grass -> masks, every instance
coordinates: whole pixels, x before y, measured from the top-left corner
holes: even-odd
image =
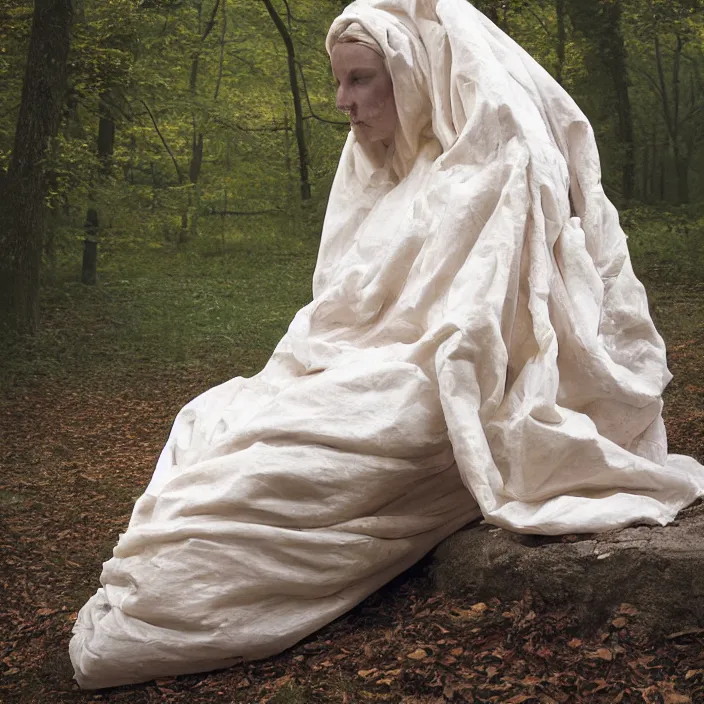
[[[144,373],[169,367],[187,368],[208,365],[231,370],[233,374],[250,375],[263,366],[297,310],[310,300],[311,279],[316,253],[316,242],[272,238],[267,240],[235,242],[225,254],[214,254],[197,246],[179,250],[170,248],[110,252],[102,257],[99,286],[89,287],[77,282],[78,262],[64,263],[52,284],[44,287],[42,299],[43,319],[36,337],[6,344],[0,376],[0,389],[52,376],[129,372],[138,368]]]

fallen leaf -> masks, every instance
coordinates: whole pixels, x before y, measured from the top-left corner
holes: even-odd
[[[618,617],[618,618],[613,619],[612,624],[615,628],[620,629],[624,628],[627,624],[627,619],[624,617]]]
[[[573,638],[567,643],[568,647],[575,648],[579,648],[583,645],[583,641],[579,639],[575,638]]]
[[[361,677],[364,678],[368,678],[378,673],[378,671],[375,667],[371,669],[367,669],[359,670],[357,674]]]
[[[423,648],[419,648],[412,652],[407,655],[408,658],[414,660],[421,660],[427,658],[427,653]]]
[[[687,695],[682,694],[674,691],[668,691],[666,692],[662,692],[663,700],[663,704],[692,704],[692,699]]]
[[[660,683],[660,693],[664,704],[692,704],[692,700],[690,696],[676,691],[673,683],[669,682]]]
[[[589,691],[590,695],[591,696],[610,687],[609,683],[603,680],[597,680],[593,683],[597,685],[595,689]]]
[[[393,684],[393,680],[389,678],[383,678],[376,681],[377,686],[378,685],[385,685],[389,686]]]
[[[601,659],[607,661],[613,661],[613,655],[612,651],[607,648],[599,648],[599,649],[588,654],[587,658],[596,658]]]
[[[640,690],[643,701],[647,704],[658,704],[660,700],[660,694],[659,690],[657,686],[654,685]]]
[[[472,620],[481,616],[488,608],[488,607],[484,602],[480,602],[475,604],[468,609],[464,609],[456,608],[452,609],[450,615],[455,618],[462,620]]]
[[[42,608],[37,610],[36,615],[39,616],[46,616],[51,615],[57,613],[58,609],[46,608]]]
[[[464,649],[462,647],[458,647],[453,649],[450,651],[450,654],[456,657],[460,656],[464,653]]]

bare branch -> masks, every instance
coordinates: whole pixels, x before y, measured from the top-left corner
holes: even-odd
[[[649,74],[646,70],[639,67],[633,64],[632,70],[643,75],[647,79],[651,86],[660,98],[662,98],[662,92],[660,87],[654,77]]]
[[[171,159],[178,177],[179,184],[183,184],[183,175],[176,159],[171,149],[162,134],[152,112],[146,102],[140,98],[139,101],[145,108],[160,139]]]
[[[328,124],[349,126],[349,121],[339,121],[323,118],[317,115],[313,109],[310,99],[305,78],[301,64],[298,61],[296,62],[301,79],[307,104],[311,115],[310,116],[319,121]]]
[[[203,33],[201,37],[201,43],[205,41],[210,33],[214,27],[216,22],[216,17],[219,6],[220,0],[215,0],[215,2],[209,19],[205,26]]]
[[[543,29],[548,37],[552,38],[553,37],[552,33],[546,23],[528,3],[525,7],[534,18],[536,19]]]

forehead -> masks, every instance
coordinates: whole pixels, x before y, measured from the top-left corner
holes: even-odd
[[[369,68],[370,69],[385,69],[385,60],[369,47],[357,42],[339,42],[333,48],[331,54],[331,65],[334,74],[338,76],[353,70]]]

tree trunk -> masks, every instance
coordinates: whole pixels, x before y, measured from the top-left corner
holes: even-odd
[[[192,58],[189,81],[189,91],[194,104],[192,111],[192,147],[188,175],[193,188],[189,193],[186,209],[182,213],[181,229],[179,235],[179,243],[184,243],[197,236],[201,191],[199,180],[203,157],[203,145],[204,135],[198,128],[195,110],[195,101],[197,97],[198,89],[199,62],[201,53],[205,42],[215,25],[220,0],[215,0],[209,18],[204,27],[202,25],[202,18],[203,2],[197,4],[198,30],[200,37],[199,45]],[[223,27],[225,27],[226,17],[225,10],[223,10]],[[188,216],[193,207],[193,211],[189,227]],[[221,48],[224,42],[224,33],[221,39]],[[216,98],[219,88],[219,78],[216,90]]]
[[[89,208],[86,215],[86,221],[84,226],[85,234],[83,254],[81,282],[86,285],[95,285],[97,282],[97,237],[99,225],[97,210]]]
[[[679,205],[687,204],[690,202],[689,179],[689,160],[686,154],[682,155],[679,144],[675,154],[675,165],[677,176],[677,200]]]
[[[97,151],[100,162],[100,170],[99,181],[103,180],[109,173],[111,159],[114,149],[115,124],[110,113],[107,100],[108,94],[103,92],[99,100],[99,119],[97,139]],[[81,282],[87,285],[95,285],[97,280],[98,238],[99,234],[98,215],[97,210],[91,207],[87,209],[85,229],[86,233],[84,244]]]
[[[10,166],[0,186],[0,328],[22,333],[35,331],[39,317],[39,289],[44,229],[45,202],[48,191],[44,163],[49,143],[57,134],[65,97],[70,33],[73,11],[71,0],[35,0],[27,62]]]
[[[674,159],[675,172],[677,181],[676,186],[676,199],[679,204],[685,204],[689,202],[689,160],[681,153],[681,131],[682,121],[680,117],[681,98],[680,81],[680,73],[682,54],[685,42],[682,36],[676,34],[676,43],[673,60],[672,91],[668,92],[667,82],[665,78],[660,39],[657,33],[654,38],[654,44],[659,83],[660,87],[659,92],[662,103],[663,116],[667,130],[668,136]]]
[[[643,146],[643,155],[641,169],[641,199],[646,203],[650,202],[649,178],[650,174],[650,144],[648,143]]]
[[[635,183],[635,147],[633,119],[629,90],[627,56],[622,30],[622,0],[600,0],[596,3],[591,0],[567,0],[566,4],[574,28],[587,39],[592,46],[590,60],[600,73],[609,77],[614,91],[614,105],[618,118],[617,137],[625,152],[621,161],[622,187],[622,194],[625,201],[632,200]]]
[[[605,13],[605,26],[612,30],[606,33],[605,42],[607,49],[605,57],[608,61],[615,92],[618,117],[618,135],[623,145],[624,153],[622,167],[622,189],[624,201],[628,202],[633,198],[635,183],[635,156],[634,129],[631,103],[628,88],[628,79],[627,56],[622,30],[622,8],[620,0],[604,5]]]
[[[566,11],[565,4],[565,0],[556,0],[555,7],[557,22],[557,35],[558,33],[556,79],[560,85],[564,85],[564,70],[566,55],[566,28],[565,17]]]
[[[311,190],[308,171],[308,154],[304,128],[301,96],[298,84],[295,51],[291,36],[285,24],[277,13],[270,0],[262,0],[267,10],[278,30],[286,46],[288,62],[289,79],[294,106],[295,120],[295,133],[298,146],[299,158],[300,187],[302,200],[309,200],[311,196]]]

